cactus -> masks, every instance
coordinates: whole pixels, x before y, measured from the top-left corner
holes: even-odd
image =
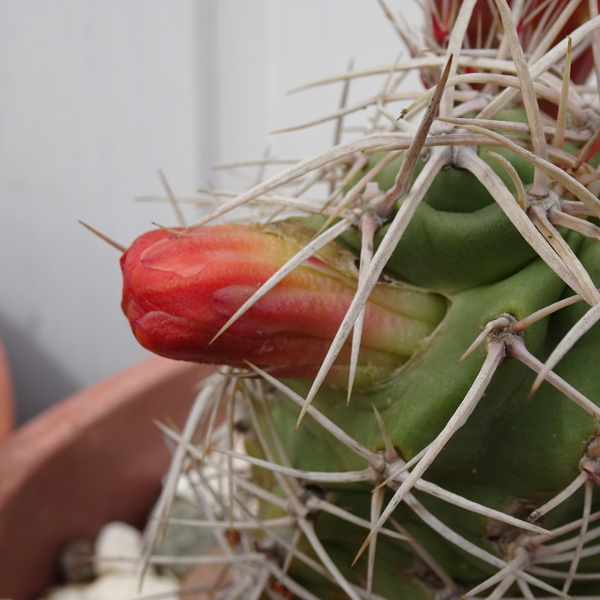
[[[205,383],[184,432],[164,431],[179,444],[148,538],[148,559],[161,533],[160,520],[168,517],[176,479],[183,470],[194,481],[207,521],[223,554],[205,559],[227,565],[231,572],[213,591],[218,598],[389,599],[599,597],[600,574],[600,500],[593,487],[600,482],[600,329],[600,242],[597,159],[600,119],[597,88],[584,85],[600,49],[596,3],[524,2],[429,2],[427,49],[408,41],[412,59],[393,65],[362,135],[294,165],[232,199],[186,230],[153,231],[134,243],[122,259],[125,278],[124,309],[140,342],[169,357],[230,365]],[[391,114],[396,72],[418,69],[425,85],[398,121]],[[257,225],[214,226],[207,223],[241,205],[255,201],[278,206]],[[330,194],[317,205],[285,186],[300,182],[300,192],[330,182]],[[220,472],[220,486],[202,474],[207,466]],[[241,460],[252,465],[251,476],[235,467]],[[297,214],[274,222],[282,207]],[[345,107],[329,117],[339,120],[354,107]],[[347,83],[361,72],[338,77]]]

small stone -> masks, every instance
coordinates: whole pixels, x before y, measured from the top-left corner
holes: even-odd
[[[160,577],[151,573],[145,575],[141,589],[138,588],[139,578],[138,573],[113,572],[100,577],[87,587],[83,600],[135,600],[144,596],[156,594],[165,594],[165,600],[170,596],[177,599],[178,584],[175,580],[165,577]]]
[[[170,523],[166,529],[164,537],[158,542],[155,548],[155,554],[163,556],[183,557],[203,555],[216,544],[214,533],[209,529],[174,523]],[[170,518],[198,520],[203,520],[205,516],[199,506],[190,502],[184,498],[176,497],[171,508]],[[195,565],[174,563],[161,567],[160,571],[169,572],[179,578],[184,577]]]
[[[59,558],[60,569],[63,580],[66,584],[90,582],[96,577],[93,557],[94,553],[94,544],[89,540],[75,540],[66,545],[61,552]]]
[[[47,593],[41,600],[86,600],[85,594],[88,586],[79,584],[69,584],[54,589]]]
[[[142,553],[142,538],[140,532],[135,528],[120,522],[114,522],[106,525],[100,532],[95,545],[95,569],[98,576],[110,573],[137,573]]]
[[[216,564],[203,564],[194,566],[187,574],[180,584],[180,600],[208,600],[215,597],[218,591],[222,593],[234,584],[234,579],[230,565]],[[215,549],[206,553],[206,555],[222,556],[224,554],[219,549]]]

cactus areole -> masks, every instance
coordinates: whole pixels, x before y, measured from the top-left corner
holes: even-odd
[[[259,484],[272,496],[258,497],[254,519],[290,518],[289,530],[245,533],[266,560],[252,569],[265,577],[257,597],[425,599],[471,597],[596,597],[600,594],[599,495],[600,335],[600,239],[596,149],[600,121],[596,88],[578,88],[593,68],[591,34],[600,29],[599,17],[589,18],[587,3],[513,3],[514,14],[505,2],[436,2],[429,3],[431,52],[410,47],[425,83],[446,87],[437,99],[430,91],[418,101],[439,117],[428,125],[397,128],[379,111],[375,129],[324,154],[321,162],[298,164],[240,197],[240,204],[317,171],[336,182],[323,214],[289,218],[267,224],[209,225],[145,233],[121,257],[124,278],[123,309],[139,342],[148,349],[171,358],[228,365],[243,377],[213,402],[244,398],[250,427],[245,444]],[[473,6],[489,15],[486,21],[468,20]],[[569,31],[552,36],[554,21]],[[571,82],[563,74],[570,66],[577,75]],[[543,4],[532,22],[525,17]],[[452,63],[443,53],[452,47]]]

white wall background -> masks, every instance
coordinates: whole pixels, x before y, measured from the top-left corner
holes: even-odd
[[[303,122],[337,108],[341,84],[286,96],[285,91],[315,79],[344,71],[353,56],[356,68],[393,62],[403,48],[375,0],[62,0],[1,0],[0,9],[0,330],[14,374],[21,422],[55,401],[146,356],[136,344],[120,311],[119,253],[92,236],[76,222],[81,218],[126,246],[152,223],[173,224],[172,211],[164,204],[134,202],[136,196],[163,194],[156,170],[162,168],[177,195],[190,196],[198,187],[236,185],[232,178],[211,170],[212,163],[258,157],[269,144],[271,153],[296,156],[326,148],[332,138],[332,125],[269,137],[269,131]],[[411,0],[390,0],[390,5],[416,24],[422,17]],[[351,88],[357,98],[363,94],[369,83]],[[197,208],[187,207],[188,218],[198,217]]]

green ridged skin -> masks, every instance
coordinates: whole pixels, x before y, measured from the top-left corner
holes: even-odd
[[[505,312],[518,320],[572,293],[524,241],[482,185],[468,172],[452,168],[441,170],[385,268],[391,277],[437,293],[447,299],[448,309],[439,326],[400,370],[374,389],[355,391],[347,407],[345,390],[322,387],[313,405],[371,451],[384,450],[381,433],[373,414],[372,405],[380,412],[393,442],[404,460],[411,459],[437,436],[465,396],[485,360],[483,345],[461,363],[457,362],[487,323]],[[579,473],[578,465],[595,425],[591,416],[546,382],[531,399],[527,398],[535,373],[512,357],[501,363],[477,408],[428,469],[425,479],[487,506],[523,518],[566,487]],[[365,463],[307,416],[295,436],[282,434],[295,468],[317,471],[365,469]],[[431,579],[407,544],[379,536],[379,556],[396,556],[392,571],[398,579],[390,578],[385,558],[378,563],[375,588],[385,597],[403,599],[432,597]],[[521,532],[413,490],[414,494],[436,517],[470,541],[500,557]],[[494,573],[494,569],[456,548],[401,505],[394,516],[453,577],[467,586]],[[596,327],[582,338],[554,371],[594,401],[600,388],[600,333]],[[542,361],[589,307],[579,302],[531,326],[523,333],[527,348]],[[343,565],[352,560],[364,540],[366,530],[345,525],[338,531],[340,521],[321,515],[317,517],[318,533],[332,555],[344,555]],[[328,487],[329,499],[368,519],[372,485],[342,484]],[[600,286],[600,243],[571,233],[566,238],[596,283]],[[549,527],[580,517],[582,494],[578,494],[542,519],[540,524]],[[280,399],[273,412],[281,432],[291,432],[300,412],[288,401]],[[358,255],[361,237],[354,228],[339,240]],[[399,165],[392,163],[377,179],[381,187],[391,186]],[[304,397],[309,391],[310,381],[285,382]],[[359,577],[365,567],[363,558],[348,578]],[[312,217],[303,221],[317,229],[324,220]],[[600,560],[596,557],[585,569],[600,570]],[[378,234],[378,242],[385,236],[385,226]],[[303,582],[303,570],[296,575]],[[375,155],[371,165],[382,158]]]

